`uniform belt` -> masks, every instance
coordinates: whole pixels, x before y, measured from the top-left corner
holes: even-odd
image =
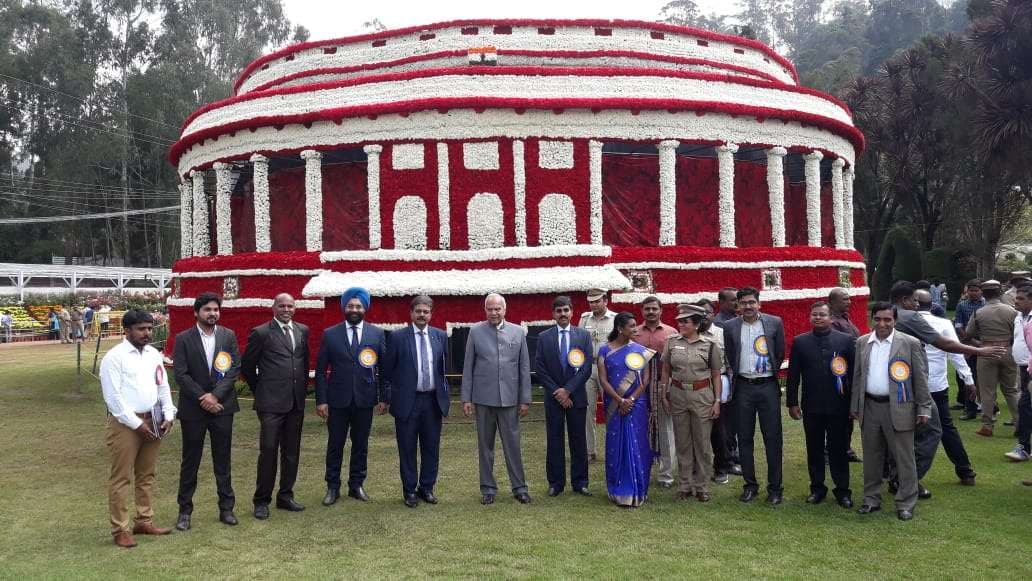
[[[735,378],[747,383],[759,385],[760,384],[764,384],[775,381],[774,380],[773,376],[759,377],[752,378],[739,375]]]
[[[144,420],[148,420],[152,419],[152,413],[150,412],[135,412],[135,415],[139,418]]]
[[[889,403],[889,396],[881,396],[873,395],[869,393],[865,393],[865,397],[876,402],[881,403]]]
[[[695,391],[706,389],[711,387],[709,379],[701,379],[703,380],[698,380],[691,383],[692,389]],[[672,379],[671,384],[676,387],[683,390],[687,389],[682,381]]]
[[[1011,340],[991,341],[982,341],[982,346],[998,346],[1007,347],[1011,346],[1012,342]]]

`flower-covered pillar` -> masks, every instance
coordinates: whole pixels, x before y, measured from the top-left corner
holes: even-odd
[[[851,164],[845,171],[843,181],[843,209],[845,225],[845,241],[846,247],[851,249],[855,248],[854,237],[853,191],[853,183],[855,178],[854,169]]]
[[[322,197],[322,184],[321,163],[322,153],[315,150],[303,150],[300,157],[305,160],[306,226],[306,250],[310,252],[317,252],[322,250],[323,220]]]
[[[820,162],[823,158],[823,154],[818,151],[814,151],[804,156],[805,163],[804,167],[805,179],[806,208],[808,239],[808,246],[821,247],[821,216],[820,193]]]
[[[382,150],[382,145],[365,145],[363,149],[367,156],[367,180],[368,202],[369,236],[369,249],[379,249],[381,245],[380,193],[380,157]]]
[[[772,243],[773,247],[782,247],[786,246],[784,192],[784,159],[788,151],[782,147],[775,147],[767,150],[767,179],[769,194],[769,204],[771,215]]]
[[[738,149],[738,145],[731,143],[726,143],[716,148],[718,162],[719,188],[718,208],[719,212],[719,247],[735,247],[736,243],[735,211],[734,198],[734,155]]]
[[[517,139],[512,142],[514,184],[515,228],[515,238],[517,246],[527,246],[527,237],[526,182],[525,153],[524,141]]]
[[[271,252],[270,223],[270,199],[268,158],[259,154],[254,154],[250,159],[253,165],[254,218],[255,222],[255,247],[257,252]]]
[[[590,223],[591,243],[597,245],[603,244],[602,197],[602,155],[603,143],[592,139],[589,143],[589,188],[590,210]]]
[[[208,208],[204,187],[204,171],[192,171],[191,176],[193,187],[193,241],[192,246],[193,256],[210,256],[210,246]]]
[[[180,197],[180,216],[181,238],[181,258],[187,258],[192,256],[193,228],[192,203],[193,192],[192,191],[192,185],[184,181],[179,183]]]
[[[216,177],[216,201],[215,205],[216,219],[216,239],[218,255],[232,255],[231,209],[230,199],[231,195],[230,183],[231,175],[231,167],[228,163],[216,162],[213,166]]]
[[[663,140],[659,144],[660,211],[659,246],[672,246],[676,244],[676,149],[680,144],[675,140]]]
[[[844,202],[843,173],[844,161],[840,158],[836,158],[832,163],[831,180],[833,217],[835,244],[835,248],[844,248],[846,245],[846,240],[844,220]]]
[[[448,145],[442,142],[437,144],[438,178],[438,185],[437,189],[438,201],[439,249],[445,250],[450,248],[450,179]]]

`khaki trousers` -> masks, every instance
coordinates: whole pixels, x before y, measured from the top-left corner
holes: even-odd
[[[710,479],[712,475],[713,455],[711,443],[712,417],[712,407],[715,401],[712,389],[692,390],[690,382],[686,382],[687,390],[670,386],[670,403],[679,478],[679,492],[693,494],[699,492],[708,492]]]
[[[659,483],[670,484],[674,483],[673,472],[677,464],[674,436],[673,418],[664,411],[663,407],[656,402],[659,407],[657,413],[657,430],[659,449],[657,479]]]
[[[884,403],[865,398],[861,432],[863,448],[864,504],[880,507],[882,482],[886,455],[890,455],[896,462],[899,484],[895,498],[895,509],[913,511],[918,499],[918,482],[914,443],[914,431],[896,431],[892,423],[890,402]]]
[[[994,411],[997,399],[997,385],[1003,393],[1008,408],[1016,428],[1019,415],[1017,409],[1020,392],[1017,388],[1018,382],[1018,373],[1017,366],[1009,350],[1001,359],[996,360],[981,356],[977,360],[977,380],[979,395],[982,406],[982,426],[991,430],[994,424]]]
[[[134,524],[152,523],[153,517],[152,498],[155,481],[157,455],[160,445],[160,440],[147,441],[136,432],[109,416],[107,420],[106,445],[110,454],[111,468],[108,486],[110,520],[113,534],[131,530],[129,517],[128,502],[130,482],[134,480],[136,514],[134,519]]]
[[[597,378],[597,367],[593,367],[591,378],[587,381],[585,385],[587,401],[587,407],[585,417],[586,451],[589,456],[596,455],[596,424],[597,402],[600,385]]]

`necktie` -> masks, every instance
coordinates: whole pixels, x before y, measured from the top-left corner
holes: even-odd
[[[282,328],[289,344],[290,344],[291,350],[292,352],[295,347],[293,336],[291,332],[291,327],[288,325],[284,325]]]
[[[568,357],[569,351],[567,337],[568,330],[560,330],[560,349],[562,360],[563,369],[565,370],[569,367],[568,361]]]
[[[419,389],[421,391],[429,391],[431,388],[430,381],[430,372],[429,358],[427,353],[426,338],[426,331],[419,331],[419,355],[421,374],[422,374]]]
[[[359,339],[358,335],[357,326],[352,325],[351,327],[351,345],[353,350],[356,349],[359,343]]]

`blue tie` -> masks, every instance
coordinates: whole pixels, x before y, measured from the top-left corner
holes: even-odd
[[[568,369],[569,365],[568,360],[569,349],[568,345],[567,336],[568,330],[560,330],[560,350],[562,358],[562,363],[564,371]]]
[[[359,340],[357,329],[357,326],[350,326],[352,335],[351,342],[351,346],[353,351],[358,348]]]
[[[431,391],[430,378],[430,370],[429,359],[427,355],[426,336],[426,331],[419,331],[419,338],[418,342],[419,348],[419,353],[420,367],[422,375],[419,388],[419,391]]]

